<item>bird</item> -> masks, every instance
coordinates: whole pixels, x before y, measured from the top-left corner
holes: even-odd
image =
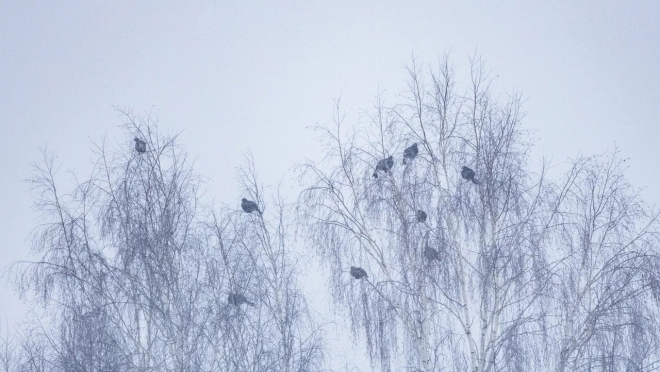
[[[425,211],[421,210],[417,210],[416,213],[416,218],[418,222],[425,222],[427,218],[427,214]]]
[[[361,279],[369,276],[367,275],[366,271],[363,269],[364,268],[351,266],[350,271],[351,276],[352,276],[356,279]]]
[[[134,139],[135,143],[135,149],[138,153],[142,153],[146,152],[146,142],[139,139],[140,138],[135,137]]]
[[[394,164],[393,156],[389,156],[388,158],[382,159],[377,163],[376,168],[373,174],[373,178],[378,178],[378,171],[380,170],[386,172],[387,172],[392,169],[392,168]]]
[[[255,202],[242,198],[241,208],[247,213],[251,213],[254,211],[258,211],[261,215],[261,212]]]
[[[244,295],[237,293],[230,293],[228,296],[228,303],[235,306],[239,306],[245,303],[251,306],[255,306],[253,302],[248,301]]]
[[[436,249],[426,246],[423,253],[424,257],[430,261],[437,260],[439,260],[439,253]]]
[[[404,150],[403,159],[403,163],[406,164],[406,159],[410,159],[411,160],[415,158],[418,154],[418,144],[416,143],[412,143],[414,144]]]
[[[462,168],[461,175],[463,179],[471,181],[475,184],[479,184],[479,183],[475,178],[475,171],[468,167],[467,166],[463,166]]]

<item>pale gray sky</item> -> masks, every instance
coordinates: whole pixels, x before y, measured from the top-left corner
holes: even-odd
[[[114,140],[120,120],[112,106],[132,107],[137,114],[152,109],[166,129],[183,130],[182,141],[198,159],[196,171],[212,179],[208,186],[218,201],[230,203],[241,198],[236,192],[235,167],[242,164],[242,154],[250,148],[264,182],[275,184],[296,160],[320,156],[312,133],[304,127],[331,119],[333,100],[340,96],[352,122],[358,119],[358,108],[369,108],[379,87],[393,95],[401,91],[406,74],[402,67],[415,55],[420,62],[433,63],[448,50],[459,67],[468,64],[467,56],[477,50],[497,78],[495,87],[503,93],[517,88],[527,98],[525,122],[539,140],[535,155],[549,155],[557,164],[576,154],[599,154],[617,144],[623,156],[630,158],[629,178],[649,203],[660,203],[660,39],[660,1],[413,1],[305,1],[143,2],[136,6],[133,1],[91,2],[0,1],[0,267],[27,256],[29,245],[26,239],[36,220],[25,180],[30,175],[30,163],[39,156],[39,147],[48,144],[58,155],[65,169],[85,169],[90,155],[88,143],[106,132]],[[19,320],[22,307],[11,290],[0,289],[0,319]]]

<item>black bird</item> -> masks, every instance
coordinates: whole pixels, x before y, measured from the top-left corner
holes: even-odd
[[[146,142],[139,139],[140,138],[135,137],[134,139],[135,143],[135,149],[138,153],[142,153],[146,152]]]
[[[439,253],[436,249],[426,246],[423,253],[424,257],[430,261],[437,260],[439,260]]]
[[[239,306],[245,303],[251,306],[255,306],[253,302],[248,301],[244,295],[237,293],[230,293],[228,296],[228,303],[235,306]]]
[[[416,213],[416,217],[417,221],[422,223],[426,221],[427,217],[427,213],[425,211],[421,210],[417,210]]]
[[[475,171],[470,168],[466,166],[463,166],[461,173],[462,178],[466,180],[472,181],[475,185],[480,183],[475,179]]]
[[[369,277],[368,276],[365,270],[359,267],[355,267],[353,265],[350,269],[350,274],[356,279],[361,279],[367,277]]]
[[[378,178],[378,171],[382,171],[387,172],[392,169],[392,168],[394,164],[393,156],[389,156],[388,158],[382,159],[378,162],[375,170],[373,174],[373,178]]]
[[[406,159],[410,159],[411,160],[415,158],[418,154],[418,144],[416,143],[412,143],[414,144],[404,150],[403,159],[403,163],[406,164]]]
[[[254,211],[261,213],[256,203],[252,201],[242,198],[241,208],[247,213],[251,213]]]

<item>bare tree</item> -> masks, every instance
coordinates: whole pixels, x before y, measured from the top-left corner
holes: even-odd
[[[558,315],[556,336],[559,340],[552,349],[557,359],[557,371],[651,371],[660,369],[658,306],[658,274],[657,214],[652,214],[638,198],[637,194],[625,180],[622,173],[622,162],[615,153],[604,158],[582,158],[577,160],[569,176],[573,181],[560,208],[559,226],[555,254],[557,264],[554,269],[553,284],[555,302],[549,304]]]
[[[583,368],[586,359],[619,353],[604,336],[597,345],[570,338],[576,330],[571,326],[558,333],[565,320],[592,324],[603,310],[594,303],[585,310],[583,289],[595,285],[583,277],[581,284],[569,285],[576,277],[567,265],[576,254],[567,252],[569,236],[585,236],[562,221],[575,219],[575,207],[584,215],[593,202],[608,210],[622,209],[621,200],[632,197],[628,189],[620,187],[620,196],[588,194],[577,197],[584,172],[579,161],[565,180],[553,183],[547,179],[545,165],[533,173],[528,154],[531,144],[521,124],[521,100],[518,94],[497,97],[490,91],[490,80],[480,60],[472,59],[470,85],[464,94],[457,89],[452,66],[445,56],[438,69],[423,73],[413,61],[405,102],[388,107],[379,98],[365,125],[347,129],[338,107],[331,127],[319,127],[327,155],[322,162],[303,165],[301,178],[307,187],[300,197],[300,217],[306,225],[310,242],[319,250],[332,270],[332,291],[336,302],[350,314],[354,334],[364,336],[373,363],[381,370],[442,371],[502,371],[547,370],[554,364],[561,370],[568,359],[572,370]],[[623,254],[613,262],[605,251],[592,250],[594,258],[591,274],[610,272],[607,265],[633,265],[625,275],[623,270],[601,283],[629,278],[606,290],[617,295],[600,301],[601,305],[617,303],[624,307],[636,302],[638,323],[652,309],[652,301],[642,301],[654,276],[650,268],[656,257],[651,243],[655,241],[656,217],[643,221],[642,205],[636,200],[627,207],[626,219],[614,218],[608,224],[614,229],[628,231],[628,238],[612,249]],[[368,278],[357,280],[348,275],[350,266],[359,266],[367,270]],[[590,182],[609,184],[613,175],[597,171]],[[649,359],[655,343],[646,338],[648,345],[633,358]],[[395,163],[389,171],[378,165],[392,155]],[[414,143],[419,144],[419,155],[406,149]],[[418,209],[429,215],[421,221],[417,216]],[[628,290],[624,296],[617,290],[623,284]],[[632,261],[624,259],[627,253],[640,259]],[[564,305],[560,307],[558,293],[564,294]],[[563,339],[560,350],[552,346]],[[641,230],[631,229],[643,222]]]
[[[0,345],[2,349],[0,356],[0,367],[3,372],[44,372],[54,370],[53,366],[51,362],[55,359],[51,353],[55,350],[47,337],[37,329],[30,327],[24,327],[20,332],[15,332],[10,337],[7,332],[6,336],[0,337]]]
[[[9,335],[3,336],[0,335],[0,371],[5,372],[11,372],[16,371],[19,363],[18,358],[18,348],[15,341],[15,337],[9,337]]]
[[[321,371],[323,359],[323,344],[320,330],[311,316],[308,306],[297,281],[296,258],[292,243],[293,233],[289,207],[277,193],[272,203],[267,203],[263,188],[257,181],[257,175],[252,156],[247,155],[247,166],[239,168],[239,178],[244,195],[259,206],[260,213],[247,213],[243,211],[225,211],[225,219],[214,215],[210,245],[215,246],[220,254],[208,263],[213,272],[229,278],[224,293],[243,296],[245,300],[253,302],[252,307],[247,303],[241,307],[242,300],[227,306],[227,312],[236,316],[223,317],[216,330],[228,329],[232,331],[218,338],[215,346],[225,358],[226,370],[264,372],[273,371],[292,372]]]
[[[199,193],[201,183],[175,136],[162,135],[152,117],[136,117],[130,112],[122,112],[127,139],[137,138],[135,148],[129,141],[118,148],[110,148],[104,141],[96,147],[97,162],[84,182],[77,181],[72,193],[62,193],[56,185],[56,168],[53,157],[46,154],[31,182],[39,196],[37,206],[43,213],[44,223],[34,232],[34,249],[43,256],[38,262],[19,263],[14,268],[20,288],[35,294],[53,310],[55,327],[42,327],[30,332],[20,359],[31,360],[27,353],[33,349],[44,350],[36,359],[54,371],[301,371],[318,370],[322,359],[320,334],[311,321],[304,299],[297,288],[295,266],[288,253],[288,231],[283,204],[278,204],[273,226],[261,215],[244,216],[239,212],[226,209],[217,215],[201,205]],[[228,302],[228,297],[254,303],[254,309],[247,309],[236,300]],[[255,182],[250,191],[259,192]],[[262,194],[255,197],[263,203]]]

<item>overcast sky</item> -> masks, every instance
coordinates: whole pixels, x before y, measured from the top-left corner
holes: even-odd
[[[164,128],[182,132],[181,141],[197,159],[196,172],[210,178],[208,187],[218,201],[239,207],[235,171],[247,149],[252,151],[263,182],[275,185],[296,161],[320,157],[312,132],[305,127],[331,120],[333,101],[340,97],[350,122],[359,119],[358,108],[369,108],[380,88],[393,96],[401,91],[406,75],[404,68],[414,55],[420,63],[434,63],[447,51],[455,64],[465,66],[475,49],[497,77],[496,88],[503,93],[519,90],[525,98],[526,123],[538,140],[534,155],[550,157],[556,165],[580,154],[600,154],[617,145],[623,157],[630,157],[628,177],[650,204],[660,204],[660,1],[354,1],[285,1],[141,2],[128,1],[88,2],[0,1],[0,267],[28,256],[28,237],[36,219],[25,179],[30,176],[30,163],[39,157],[39,148],[47,144],[58,155],[64,169],[85,169],[90,156],[89,143],[107,133],[111,140],[121,140],[117,126],[121,121],[113,106],[132,107],[137,114],[151,110]],[[0,288],[0,319],[3,326],[20,319],[22,307],[14,293]]]

